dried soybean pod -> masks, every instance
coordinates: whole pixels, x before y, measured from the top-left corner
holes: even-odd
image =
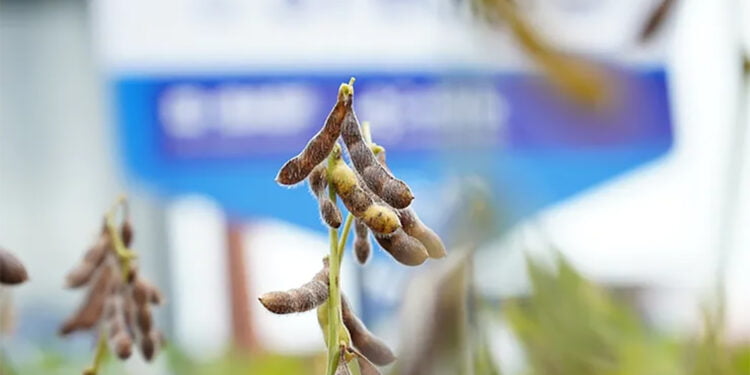
[[[393,362],[397,358],[384,342],[372,334],[355,314],[352,310],[346,297],[342,293],[342,318],[343,322],[350,334],[352,343],[363,355],[373,363],[380,366],[384,366]]]
[[[143,306],[147,305],[150,301],[153,287],[148,284],[142,279],[138,278],[133,284],[132,290],[131,292],[133,301],[134,301],[137,307]]]
[[[381,204],[377,204],[369,192],[359,185],[359,181],[354,171],[339,157],[329,174],[329,180],[334,189],[341,198],[343,203],[352,214],[363,222],[375,233],[386,234],[392,233],[398,229],[401,225],[395,212],[388,206]]]
[[[125,219],[122,224],[120,229],[120,233],[123,243],[125,247],[129,247],[132,242],[134,233],[132,225],[129,219]]]
[[[375,234],[375,238],[381,247],[392,255],[394,259],[405,265],[414,266],[422,264],[429,256],[425,246],[417,239],[408,235],[401,227],[400,229],[388,236]]]
[[[405,209],[397,210],[397,214],[402,225],[403,230],[410,236],[415,238],[421,242],[427,250],[429,257],[435,259],[444,257],[447,253],[444,245],[439,236],[421,221],[415,211],[410,207]],[[386,151],[382,147],[374,145],[378,149],[376,156],[379,163],[388,169],[386,161]]]
[[[132,295],[134,300],[136,304],[149,303],[153,305],[159,305],[163,302],[163,297],[159,289],[149,282],[143,278],[139,276],[133,284]]]
[[[323,162],[316,166],[308,177],[308,182],[311,191],[319,203],[319,209],[322,220],[329,226],[333,228],[339,228],[342,221],[342,215],[335,203],[330,198],[327,192],[328,181],[327,180],[327,163]]]
[[[408,235],[417,239],[424,245],[430,258],[441,258],[446,256],[446,250],[444,245],[439,236],[421,221],[414,210],[410,208],[401,210],[397,210],[397,214],[402,224],[403,229]]]
[[[381,373],[373,363],[362,354],[355,350],[350,348],[349,351],[352,352],[356,356],[360,370],[361,375],[381,375]]]
[[[148,284],[147,284],[150,288],[149,300],[152,305],[160,305],[164,302],[164,298],[162,294],[159,289],[152,285]]]
[[[370,256],[371,250],[371,244],[369,238],[369,232],[367,226],[359,219],[355,219],[355,232],[354,251],[357,259],[360,264],[365,264]]]
[[[82,286],[88,284],[98,268],[106,257],[107,253],[110,249],[111,244],[110,239],[108,234],[101,234],[95,245],[89,249],[81,262],[72,270],[66,275],[66,286],[70,288],[77,288]]]
[[[132,353],[132,348],[133,342],[132,335],[128,326],[127,321],[125,307],[125,303],[121,295],[115,294],[110,297],[108,304],[108,311],[107,315],[108,319],[109,343],[112,349],[120,359],[126,359],[130,357]]]
[[[18,258],[6,250],[0,248],[0,284],[14,285],[22,283],[28,279],[28,274],[25,268]]]
[[[293,185],[300,182],[307,177],[312,170],[326,158],[333,148],[341,132],[342,123],[346,115],[350,110],[352,102],[354,78],[352,78],[348,84],[342,84],[339,89],[338,94],[337,101],[327,118],[323,127],[308,143],[300,153],[285,163],[280,170],[276,178],[277,183],[284,185]]]
[[[271,292],[260,295],[259,300],[267,310],[277,314],[284,314],[309,311],[325,302],[328,298],[328,284],[329,278],[327,261],[324,268],[315,275],[312,280],[297,288],[286,291]]]
[[[380,197],[391,206],[398,209],[408,207],[414,197],[410,189],[406,183],[396,178],[379,163],[372,151],[363,138],[357,118],[353,110],[350,110],[344,120],[341,135],[348,150],[355,168],[361,176],[371,191]]]
[[[140,349],[143,356],[145,360],[150,362],[155,356],[158,350],[161,345],[161,338],[159,333],[152,330],[148,334],[144,334],[141,338],[140,345]]]
[[[136,326],[141,334],[148,335],[151,331],[153,327],[153,317],[149,305],[145,305],[142,307],[138,307],[135,311],[135,318]]]
[[[100,319],[104,311],[105,304],[111,292],[112,286],[115,280],[114,273],[111,267],[103,267],[98,271],[86,297],[76,313],[63,323],[60,329],[60,335],[66,335],[78,330],[83,330],[92,328]]]

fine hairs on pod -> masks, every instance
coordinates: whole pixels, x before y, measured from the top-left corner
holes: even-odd
[[[395,259],[402,264],[410,266],[416,266],[424,263],[429,256],[426,248],[419,240],[409,235],[401,228],[388,236],[375,234],[375,238],[379,245],[390,254]]]
[[[353,85],[354,81],[353,79],[347,84],[342,84],[339,89],[337,101],[328,116],[322,129],[315,135],[310,140],[303,150],[297,155],[285,163],[280,169],[276,178],[277,183],[284,185],[294,185],[305,179],[313,169],[327,157],[333,148],[341,132],[342,123],[346,115],[351,109],[353,93]]]
[[[354,223],[355,229],[354,251],[357,261],[361,264],[365,264],[369,258],[371,253],[371,244],[369,238],[369,231],[366,225],[360,219],[356,219]]]
[[[354,167],[372,192],[381,198],[392,207],[399,209],[408,207],[414,198],[413,194],[406,183],[396,178],[377,161],[375,156],[370,148],[364,140],[361,132],[359,123],[353,110],[351,110],[345,117],[341,135],[347,148]]]
[[[438,235],[430,228],[423,223],[415,212],[413,208],[409,207],[408,208],[397,210],[397,214],[402,225],[403,230],[410,236],[415,238],[423,244],[430,258],[436,259],[444,257],[447,253],[444,244]],[[386,152],[384,148],[378,146],[378,151],[376,155],[377,161],[387,170],[389,170],[386,161]]]
[[[384,204],[376,203],[372,196],[360,185],[357,176],[342,159],[340,155],[335,159],[333,168],[330,172],[330,182],[346,207],[352,215],[359,219],[371,230],[375,233],[384,234],[390,234],[397,230],[401,225],[397,216],[392,208]]]
[[[410,208],[405,208],[407,209],[398,210],[397,213],[403,228],[404,232],[410,236],[417,239],[425,248],[430,258],[436,259],[445,257],[447,253],[444,245],[439,236],[421,221],[414,210]]]
[[[437,258],[445,255],[444,246],[434,232],[425,226],[410,207],[414,197],[408,185],[394,176],[385,163],[384,149],[372,142],[367,122],[361,127],[354,110],[353,78],[349,83],[341,85],[334,105],[323,126],[302,151],[282,166],[276,178],[278,184],[290,186],[306,179],[311,192],[317,201],[320,216],[329,234],[329,262],[310,280],[300,287],[289,290],[266,293],[259,296],[259,302],[270,312],[278,314],[302,313],[315,309],[328,353],[326,373],[344,375],[356,370],[363,375],[381,375],[377,367],[390,364],[397,358],[383,341],[373,335],[355,315],[341,291],[340,270],[352,225],[354,226],[353,252],[360,264],[367,263],[373,250],[369,236],[371,232],[378,243],[400,263],[412,266],[421,264],[431,257]],[[345,161],[342,148],[338,142],[339,137],[348,155]],[[340,211],[339,198],[347,211]],[[403,216],[408,228],[401,221]]]
[[[285,291],[268,292],[260,296],[259,300],[264,307],[271,312],[278,314],[284,314],[305,312],[313,309],[324,303],[328,298],[328,293],[329,273],[327,259],[324,259],[324,267],[311,280],[299,287]]]
[[[318,201],[321,218],[326,225],[333,228],[339,228],[342,221],[342,215],[335,203],[330,198],[327,191],[328,184],[327,173],[327,166],[325,162],[323,162],[316,166],[308,177],[308,183],[312,194]]]

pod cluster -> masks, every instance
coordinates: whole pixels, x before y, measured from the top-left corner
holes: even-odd
[[[8,251],[0,247],[0,284],[5,285],[16,285],[24,282],[29,278],[25,267],[17,257]]]
[[[442,241],[436,233],[422,222],[411,206],[394,210],[399,221],[400,227],[392,233],[387,235],[372,230],[373,236],[380,246],[395,259],[405,265],[414,266],[422,264],[427,258],[443,258],[446,254],[446,250]],[[370,149],[376,156],[376,161],[386,172],[391,173],[386,162],[386,151],[382,146],[371,145]],[[367,260],[358,258],[362,265]],[[358,233],[356,238],[367,237]],[[357,245],[355,240],[355,253],[358,254]]]
[[[285,163],[276,176],[277,183],[287,186],[295,185],[306,179],[311,193],[316,200],[322,222],[330,228],[337,229],[344,223],[344,232],[337,241],[337,231],[332,230],[332,252],[338,265],[352,222],[355,230],[354,253],[359,263],[364,264],[371,257],[372,249],[370,238],[371,233],[380,246],[401,264],[412,266],[422,264],[429,258],[440,258],[446,255],[445,247],[439,237],[422,222],[410,206],[414,196],[406,183],[394,176],[385,161],[385,149],[372,143],[368,129],[362,128],[353,109],[354,93],[353,80],[340,86],[336,101],[323,126],[300,153]],[[370,332],[352,310],[345,296],[341,295],[340,322],[328,321],[339,313],[337,299],[329,300],[330,293],[339,291],[338,269],[330,268],[328,262],[324,260],[324,267],[307,282],[297,288],[263,294],[259,298],[260,303],[270,312],[278,314],[302,313],[317,308],[318,318],[325,337],[336,333],[334,339],[341,340],[339,349],[334,346],[338,343],[326,339],[330,350],[338,350],[339,357],[329,357],[329,370],[341,375],[350,374],[349,363],[356,359],[361,375],[380,375],[377,366],[389,365],[397,358],[385,343]],[[337,202],[339,198],[348,213],[345,222]]]
[[[97,328],[100,334],[105,336],[111,350],[122,360],[129,358],[132,354],[134,344],[138,347],[144,359],[151,361],[165,343],[162,334],[154,325],[152,307],[161,304],[163,299],[160,291],[139,274],[133,263],[124,268],[121,257],[116,251],[117,241],[128,251],[133,238],[133,229],[127,218],[116,231],[111,230],[105,219],[99,235],[79,263],[67,274],[66,283],[67,288],[87,288],[87,293],[78,308],[60,327],[60,334],[64,336],[77,331],[86,331]]]
[[[359,318],[354,313],[346,297],[342,294],[342,319],[351,340],[351,345],[343,348],[342,355],[349,353],[350,355],[342,357],[348,359],[339,363],[345,363],[356,357],[363,374],[380,374],[375,365],[384,366],[393,362],[396,358],[390,348],[380,339],[370,332]],[[300,313],[313,310],[325,304],[329,296],[329,286],[328,261],[324,259],[322,269],[313,276],[311,280],[296,288],[285,291],[268,292],[260,296],[259,300],[264,307],[271,312],[278,314]],[[339,366],[339,371],[348,371],[347,365]]]
[[[335,197],[340,198],[347,211],[356,218],[354,249],[358,261],[363,264],[369,259],[371,251],[369,232],[373,235],[378,244],[395,259],[404,265],[415,266],[423,263],[429,258],[440,258],[446,255],[445,247],[439,237],[421,221],[410,205],[414,198],[411,190],[407,184],[394,176],[385,161],[385,150],[366,139],[353,107],[354,93],[353,80],[348,84],[342,84],[339,90],[336,103],[318,133],[310,140],[302,151],[283,165],[275,180],[282,185],[294,185],[306,178],[312,194],[318,202],[321,219],[328,227],[339,228],[342,222],[342,214],[335,202]],[[339,139],[348,153],[350,164],[343,159]]]

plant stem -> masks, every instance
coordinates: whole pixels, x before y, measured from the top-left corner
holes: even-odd
[[[328,340],[327,344],[328,350],[327,375],[333,375],[338,365],[340,358],[340,345],[342,341],[348,343],[348,337],[342,337],[342,326],[343,328],[340,288],[340,269],[345,247],[354,218],[353,214],[349,213],[345,221],[340,238],[337,229],[333,228],[329,228],[330,249],[329,262],[329,298],[327,303],[328,309]],[[328,163],[329,173],[335,165],[337,156],[335,151],[329,156]],[[335,203],[337,199],[335,190],[331,184],[329,184],[329,197]]]
[[[345,221],[343,231],[340,236],[338,243],[338,249],[337,249],[339,256],[343,257],[344,250],[350,233],[352,224],[355,217],[349,212]]]
[[[339,362],[338,335],[339,330],[338,323],[341,319],[341,309],[339,289],[339,278],[340,264],[338,254],[338,236],[336,228],[329,228],[330,244],[329,269],[329,288],[328,311],[328,358],[327,375],[333,375]]]
[[[125,246],[117,227],[115,224],[115,216],[119,208],[122,208],[125,219],[129,214],[129,207],[125,196],[120,196],[107,214],[105,219],[106,221],[106,226],[112,240],[113,248],[117,256],[123,277],[126,281],[132,270],[132,260],[136,257],[135,253],[131,251]]]
[[[108,349],[107,344],[105,331],[100,328],[98,341],[92,365],[84,371],[84,375],[94,375],[98,374]]]
[[[334,375],[337,366],[339,361],[339,323],[342,319],[339,285],[340,259],[338,248],[338,230],[334,228],[329,228],[330,251],[329,258],[329,298],[327,303],[328,309],[328,342],[327,375]],[[331,172],[335,166],[338,156],[335,150],[328,156],[328,171],[329,181]],[[335,203],[337,201],[335,189],[329,182],[328,191],[330,199]]]

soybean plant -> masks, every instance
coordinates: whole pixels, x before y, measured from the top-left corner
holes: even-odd
[[[68,273],[65,286],[72,288],[88,287],[88,292],[77,311],[61,325],[60,334],[66,336],[76,331],[97,330],[98,342],[92,365],[84,371],[84,375],[94,375],[98,373],[107,352],[110,348],[121,361],[127,359],[132,355],[133,345],[137,344],[144,359],[151,361],[164,343],[162,333],[155,328],[151,307],[162,303],[163,298],[159,290],[139,274],[135,261],[136,255],[130,247],[135,232],[130,221],[127,200],[122,196],[105,216],[97,238],[77,266]],[[116,215],[121,209],[123,218],[118,226],[115,220]]]
[[[364,264],[369,259],[371,251],[370,234],[397,261],[405,265],[414,266],[422,264],[429,258],[443,258],[447,253],[440,238],[420,220],[410,205],[414,197],[408,185],[394,176],[385,162],[385,149],[372,142],[368,124],[360,124],[353,108],[354,96],[354,77],[349,82],[341,84],[334,106],[320,130],[299,154],[283,165],[276,178],[279,184],[288,186],[295,185],[307,179],[313,197],[317,200],[322,221],[328,227],[330,242],[330,253],[323,261],[323,267],[311,280],[300,287],[286,291],[265,293],[258,298],[269,311],[277,314],[300,313],[317,308],[318,319],[328,349],[327,375],[345,375],[353,371],[367,375],[380,373],[377,367],[391,364],[397,358],[385,343],[370,332],[352,310],[345,295],[340,292],[340,268],[351,226],[355,226],[354,252],[359,263]],[[348,212],[341,231],[342,215],[337,202],[339,198]],[[347,151],[349,162],[344,159]]]

